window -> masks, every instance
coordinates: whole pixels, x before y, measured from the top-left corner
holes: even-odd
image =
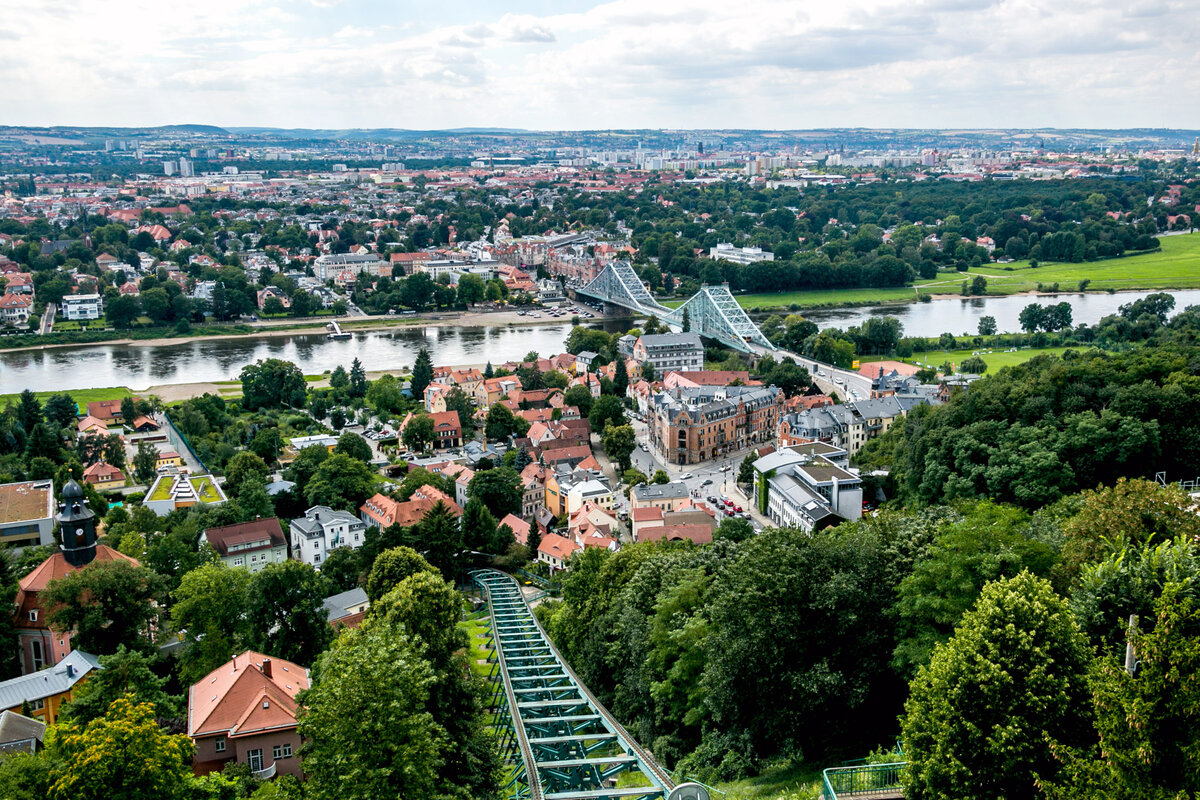
[[[31,702],[31,709],[35,711],[44,709],[45,705],[44,699],[37,699]]]
[[[214,746],[215,752],[221,753],[226,751],[226,739],[223,737],[219,737],[214,741]]]
[[[313,558],[313,563],[315,564],[320,563],[321,557],[319,554],[315,554]]]
[[[256,772],[263,769],[263,753],[262,749],[255,749],[247,751],[247,762],[251,770]]]
[[[36,622],[38,618],[38,611],[36,609],[28,611],[29,620],[32,622]]]
[[[242,566],[244,563],[244,558],[240,557],[234,559],[233,564],[235,566]]]
[[[290,744],[276,745],[273,749],[273,759],[278,760],[292,757],[292,745]]]
[[[33,670],[38,671],[44,667],[44,656],[42,643],[40,639],[33,639],[31,642],[31,653]]]

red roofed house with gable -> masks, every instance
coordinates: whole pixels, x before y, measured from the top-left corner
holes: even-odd
[[[299,753],[301,741],[297,731],[297,693],[310,687],[308,670],[290,662],[247,650],[191,686],[188,694],[187,733],[195,745],[194,772],[199,775],[221,770],[230,761],[247,764],[256,777],[269,778],[281,773],[301,776]]]

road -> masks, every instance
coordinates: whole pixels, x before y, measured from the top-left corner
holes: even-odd
[[[52,303],[47,303],[44,315],[41,320],[39,335],[49,335],[52,331],[57,309],[57,305]]]
[[[751,448],[717,459],[698,464],[681,466],[664,462],[650,444],[647,424],[630,417],[630,423],[634,428],[639,444],[631,456],[632,466],[651,478],[657,470],[664,470],[673,481],[682,481],[694,495],[698,492],[699,500],[703,502],[710,496],[718,498],[729,497],[739,506],[746,507],[739,494],[734,493],[733,486],[740,464]],[[753,524],[759,530],[766,521],[754,514]],[[718,521],[726,517],[718,514]]]
[[[769,354],[778,360],[787,357],[792,358],[796,363],[809,371],[818,387],[825,393],[835,393],[844,401],[861,400],[870,399],[872,380],[855,371],[840,368],[781,349]]]

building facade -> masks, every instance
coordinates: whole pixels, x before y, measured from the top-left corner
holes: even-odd
[[[694,464],[733,453],[745,448],[773,441],[776,434],[782,407],[783,394],[776,387],[702,386],[657,393],[651,399],[648,410],[648,419],[651,442],[667,461],[681,465]]]
[[[242,523],[206,529],[202,535],[202,543],[207,542],[227,566],[252,572],[261,571],[268,563],[281,563],[287,559],[287,543],[278,518],[272,517]]]
[[[652,366],[657,377],[661,377],[669,371],[691,372],[704,370],[704,349],[699,333],[690,333],[643,335],[633,344],[632,357],[642,369],[647,363]]]
[[[292,558],[318,568],[333,548],[345,546],[357,548],[363,544],[367,523],[350,513],[323,506],[316,506],[307,510],[304,517],[292,520],[289,527]]]
[[[91,293],[93,294],[69,295],[63,297],[60,307],[64,319],[70,321],[79,321],[96,320],[103,316],[103,300],[101,294]]]

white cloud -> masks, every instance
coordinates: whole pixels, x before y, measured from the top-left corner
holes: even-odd
[[[861,0],[798,4],[791,0],[743,0],[735,5],[708,0],[617,0],[556,14],[502,13],[438,21],[439,7],[397,13],[396,4],[379,0],[205,0],[201,3],[119,0],[6,0],[0,80],[7,89],[0,122],[27,124],[159,124],[184,119],[234,125],[437,128],[482,125],[536,128],[659,127],[737,127],[786,128],[866,125],[889,127],[1100,126],[1200,127],[1200,105],[1178,102],[1200,91],[1195,43],[1200,27],[1186,0],[926,0]]]

